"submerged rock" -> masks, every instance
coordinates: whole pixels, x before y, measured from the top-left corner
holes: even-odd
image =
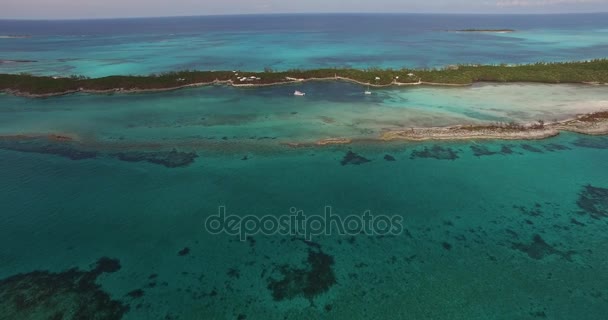
[[[531,145],[527,144],[522,144],[521,146],[524,150],[535,153],[542,153],[544,152],[540,149]]]
[[[349,151],[340,162],[342,166],[349,165],[360,165],[366,163],[371,162],[371,160],[365,158],[351,151]]]
[[[330,287],[336,284],[336,278],[332,267],[334,263],[333,257],[324,253],[320,250],[309,249],[305,268],[297,268],[292,266],[286,265],[281,266],[279,270],[283,277],[280,281],[272,278],[268,278],[268,288],[271,292],[274,300],[278,301],[289,300],[299,297],[303,297],[311,301],[317,296],[328,291]]]
[[[111,259],[106,257],[102,257],[104,258],[99,259],[95,265],[95,268],[91,271],[93,272],[99,275],[99,274],[106,273],[113,273],[119,271],[121,268],[120,261],[115,259]]]
[[[608,189],[597,187],[590,185],[586,185],[583,189],[579,196],[577,204],[585,213],[589,214],[592,218],[597,219],[608,217]]]
[[[79,160],[96,158],[98,154],[93,151],[80,150],[70,142],[65,142],[51,143],[45,139],[29,139],[25,141],[5,140],[0,140],[0,149],[2,149],[20,152],[44,154],[49,154],[59,156],[73,160]]]
[[[82,319],[115,320],[121,319],[125,313],[129,310],[128,306],[119,301],[113,299],[96,284],[96,280],[101,274],[115,272],[120,269],[120,263],[115,259],[101,258],[92,271],[84,271],[74,268],[64,272],[56,273],[45,271],[36,271],[24,274],[15,275],[0,281],[0,307],[3,319],[50,319],[77,320]]]
[[[156,152],[129,152],[113,154],[113,156],[122,161],[133,162],[147,162],[162,165],[168,168],[184,167],[189,165],[194,162],[198,155],[193,152],[179,152],[174,149],[168,152],[164,151]]]
[[[384,160],[391,162],[397,161],[396,160],[392,155],[388,155],[388,154],[384,156]]]
[[[498,154],[498,152],[490,151],[487,146],[473,145],[469,147],[473,152],[475,156],[479,157],[484,156],[490,156]]]
[[[515,206],[514,204],[513,208],[517,209],[523,214],[528,216],[532,216],[534,217],[543,215],[542,207],[543,206],[537,203],[533,206],[535,207],[527,208],[524,206]]]
[[[145,294],[145,292],[141,289],[137,289],[132,291],[128,293],[127,292],[127,296],[133,299],[138,299],[144,296]]]
[[[544,145],[544,147],[547,151],[552,152],[558,151],[571,150],[569,147],[562,145],[554,143],[550,143],[552,144],[548,144]]]
[[[573,145],[586,148],[601,149],[608,149],[608,138],[602,137],[583,137],[585,138],[580,138],[573,142]]]
[[[190,252],[190,248],[186,247],[184,248],[178,252],[178,255],[181,256],[185,256],[189,254]]]
[[[449,148],[444,148],[439,145],[435,145],[430,148],[426,147],[422,150],[414,150],[410,157],[411,159],[420,158],[431,158],[439,160],[454,160],[459,158],[457,152]]]
[[[531,258],[536,260],[540,260],[547,256],[554,255],[558,255],[571,262],[571,256],[576,252],[570,251],[564,252],[556,249],[552,246],[545,242],[540,235],[536,234],[533,238],[533,240],[530,244],[520,243],[513,243],[511,248],[522,252],[527,254]]]
[[[500,152],[505,155],[513,154],[514,153],[513,148],[515,146],[511,145],[503,145],[501,146],[501,150]]]

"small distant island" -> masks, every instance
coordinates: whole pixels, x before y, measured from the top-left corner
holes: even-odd
[[[29,97],[45,97],[80,92],[96,93],[162,91],[198,86],[223,84],[240,87],[252,87],[288,84],[309,81],[348,81],[367,86],[378,87],[426,85],[449,86],[464,86],[479,82],[531,82],[553,84],[563,83],[580,84],[608,84],[608,58],[577,62],[540,63],[521,65],[452,65],[439,69],[383,69],[373,68],[365,70],[329,68],[325,69],[275,71],[268,69],[262,72],[232,71],[183,71],[141,76],[111,76],[99,78],[89,78],[81,76],[38,76],[27,74],[0,74],[0,90],[11,94]]]
[[[454,30],[454,32],[471,32],[490,33],[511,33],[517,31],[513,29],[462,29],[460,30]]]
[[[0,39],[18,39],[27,38],[31,38],[31,35],[0,35]]]
[[[4,60],[0,59],[0,64],[18,63],[31,63],[38,62],[35,60]]]

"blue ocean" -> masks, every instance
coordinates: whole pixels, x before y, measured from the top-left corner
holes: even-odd
[[[266,68],[278,70],[345,67],[362,68],[432,68],[455,64],[506,64],[584,60],[606,57],[608,30],[608,14],[554,15],[427,15],[423,14],[365,15],[358,14],[328,15],[267,15],[96,20],[46,21],[0,21],[0,36],[29,36],[25,38],[0,38],[0,60],[8,61],[23,60],[32,62],[0,63],[0,73],[29,73],[61,76],[80,75],[95,77],[117,74],[146,74],[182,70],[235,70],[260,71]],[[513,33],[477,33],[453,32],[467,29],[513,29]]]
[[[366,88],[347,82],[327,81],[254,88],[240,88],[218,85],[152,93],[75,94],[44,98],[26,98],[0,92],[0,320],[8,319],[469,319],[604,319],[608,309],[608,180],[608,137],[565,132],[545,140],[378,141],[377,137],[388,130],[513,122],[557,121],[608,108],[607,86],[479,83],[469,87],[438,87]],[[455,64],[511,64],[605,58],[608,51],[608,14],[569,15],[388,15],[286,15],[198,17],[71,21],[0,21],[0,73],[97,77],[118,74],[149,74],[177,70],[282,70],[330,67],[432,68]],[[308,215],[304,229],[279,230],[274,220]],[[224,220],[221,229],[211,222],[227,216],[241,223],[239,230]],[[352,138],[351,144],[318,144],[324,139]],[[514,29],[510,33],[458,31],[470,29]],[[374,219],[370,231],[360,221],[370,214]],[[325,228],[327,213],[333,213],[334,227]],[[307,95],[294,97],[295,90]]]

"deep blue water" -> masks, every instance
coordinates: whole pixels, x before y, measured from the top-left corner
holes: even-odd
[[[26,72],[38,74],[62,75],[77,74],[95,76],[118,74],[140,74],[187,69],[214,70],[222,69],[261,70],[267,67],[279,70],[298,68],[343,67],[366,68],[370,67],[403,68],[442,67],[451,64],[467,63],[480,64],[511,63],[529,63],[541,61],[565,61],[603,58],[608,49],[605,39],[608,34],[608,14],[550,15],[427,15],[423,14],[359,15],[354,14],[336,15],[320,15],[212,16],[202,17],[53,21],[0,21],[0,35],[29,35],[33,37],[22,39],[0,39],[0,60],[32,60],[37,62],[0,64],[0,72]],[[513,29],[517,32],[507,34],[446,32],[470,28],[479,29]]]
[[[337,34],[375,34],[382,36],[405,32],[411,34],[423,31],[450,30],[473,28],[508,28],[520,30],[541,29],[582,29],[607,27],[606,19],[608,13],[593,14],[514,15],[452,14],[298,14],[210,16],[106,19],[86,20],[0,20],[0,30],[6,34],[52,35],[98,35],[103,36],[133,34],[182,33],[221,32],[237,32],[245,30],[252,32],[304,32],[308,33],[321,32],[329,32]]]

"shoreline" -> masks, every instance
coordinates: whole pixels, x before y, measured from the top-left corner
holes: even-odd
[[[358,139],[336,137],[323,139],[312,142],[290,142],[282,144],[292,148],[346,145],[361,142],[369,142],[376,143],[401,141],[406,142],[445,141],[480,140],[542,140],[557,136],[562,132],[569,132],[593,136],[608,135],[608,111],[599,111],[578,116],[574,118],[543,125],[535,124],[530,124],[516,128],[492,125],[488,126],[468,126],[460,125],[445,127],[414,128],[398,130],[386,130],[377,137]]]
[[[553,137],[558,135],[562,132],[570,132],[588,135],[608,135],[608,111],[599,111],[590,113],[577,116],[578,117],[546,124],[528,124],[514,128],[493,125],[487,126],[465,126],[461,125],[446,127],[414,128],[402,130],[387,130],[380,135],[380,140],[385,141],[396,141],[400,140],[409,141],[431,141],[448,140],[452,141],[461,140],[541,140]]]
[[[330,77],[328,78],[312,78],[270,83],[254,83],[242,84],[229,80],[219,80],[207,82],[194,83],[163,88],[149,88],[145,89],[135,88],[131,89],[117,88],[99,90],[79,88],[79,89],[39,94],[31,93],[13,89],[1,89],[0,93],[21,97],[35,99],[56,97],[80,93],[89,94],[130,94],[168,92],[191,88],[205,87],[219,85],[225,85],[237,88],[255,88],[281,86],[310,82],[342,81],[364,86],[375,88],[412,87],[455,87],[457,88],[470,87],[476,84],[491,84],[496,85],[519,84],[573,85],[590,86],[608,86],[608,83],[590,82],[562,83],[536,82],[527,81],[507,82],[479,81],[464,84],[432,82],[421,81],[408,83],[409,82],[393,82],[389,84],[371,84],[356,80],[344,77]]]
[[[464,126],[413,128],[401,130],[387,130],[376,136],[355,138],[337,137],[326,138],[315,141],[279,141],[272,143],[227,142],[217,141],[211,142],[202,140],[182,141],[167,141],[163,143],[155,141],[144,142],[128,141],[115,143],[81,136],[77,133],[61,132],[38,132],[6,134],[0,136],[0,149],[18,151],[25,148],[26,152],[37,152],[36,145],[40,145],[42,152],[49,153],[54,151],[78,154],[90,152],[110,153],[131,152],[155,153],[160,152],[177,152],[181,153],[204,151],[217,151],[221,153],[231,152],[236,153],[246,152],[253,147],[260,151],[280,148],[291,149],[337,147],[352,145],[379,145],[393,143],[433,142],[486,141],[542,140],[558,136],[563,132],[571,132],[584,135],[608,135],[608,110],[579,116],[577,118],[533,127],[523,127],[515,129],[495,126]],[[17,147],[12,143],[18,143]]]
[[[504,82],[484,81],[477,81],[470,83],[462,84],[419,81],[417,82],[393,82],[389,84],[371,84],[356,80],[344,77],[331,77],[327,78],[317,78],[299,79],[292,81],[286,81],[270,83],[258,83],[240,84],[230,80],[219,80],[208,82],[193,83],[177,86],[162,88],[154,88],[142,89],[136,88],[132,89],[116,88],[99,90],[93,89],[82,89],[70,90],[40,94],[30,93],[12,89],[2,89],[0,92],[14,96],[34,99],[55,97],[80,93],[91,94],[130,94],[168,92],[185,89],[221,85],[225,85],[237,88],[255,88],[281,86],[310,82],[342,81],[364,86],[375,88],[410,87],[455,87],[457,88],[470,87],[476,84],[492,84],[496,85],[519,84],[573,85],[592,86],[608,86],[608,83],[591,82],[558,83],[523,81]]]
[[[439,69],[372,69],[362,70],[345,68],[341,69],[335,68],[278,71],[268,70],[262,72],[232,71],[181,71],[158,74],[134,76],[118,75],[99,78],[89,78],[81,76],[37,76],[26,74],[0,74],[0,91],[19,96],[34,98],[42,98],[77,93],[103,94],[112,93],[137,93],[171,91],[186,88],[213,85],[229,85],[235,87],[251,88],[295,84],[313,81],[345,81],[364,86],[379,88],[407,86],[428,86],[461,87],[470,86],[476,83],[498,83],[578,84],[585,85],[608,85],[608,58],[585,61],[526,64],[520,65],[452,65]]]
[[[220,85],[225,85],[237,88],[252,88],[282,86],[287,85],[310,82],[342,81],[364,86],[376,88],[407,87],[427,86],[434,87],[469,87],[481,83],[493,83],[486,81],[480,81],[466,84],[446,83],[429,82],[421,81],[408,83],[395,81],[388,84],[373,84],[367,83],[353,79],[337,76],[339,77],[315,78],[298,79],[291,81],[287,81],[268,83],[250,83],[244,84],[236,83],[231,80],[219,80],[208,82],[195,83],[163,88],[151,88],[145,89],[135,88],[131,89],[117,88],[99,90],[79,88],[79,89],[39,94],[31,93],[13,89],[6,89],[0,90],[0,92],[14,96],[34,99],[55,97],[80,93],[91,94],[126,94],[153,93],[174,91],[184,89]],[[603,85],[598,83],[583,82],[579,83],[571,83],[569,84],[592,85]],[[524,83],[537,83],[535,82],[508,82],[499,84]]]
[[[372,143],[376,144],[391,142],[455,141],[470,140],[541,140],[557,136],[563,132],[569,132],[586,135],[608,135],[608,109],[590,113],[577,115],[576,117],[546,124],[542,122],[522,124],[458,125],[443,127],[422,127],[402,129],[385,129],[379,135],[362,137],[345,137],[335,136],[312,141],[284,141],[278,140],[276,144],[292,148],[311,147],[321,147],[362,143]],[[0,135],[0,142],[6,139],[17,140],[44,139],[49,142],[58,143],[73,143],[92,146],[106,143],[82,137],[76,132],[60,132],[16,132],[12,134]],[[182,146],[201,144],[201,141],[192,141]],[[168,143],[166,147],[176,147],[175,143]],[[231,142],[230,145],[237,145],[241,142]],[[151,144],[161,147],[163,146],[155,142]],[[115,147],[121,148],[121,144],[117,143]]]

